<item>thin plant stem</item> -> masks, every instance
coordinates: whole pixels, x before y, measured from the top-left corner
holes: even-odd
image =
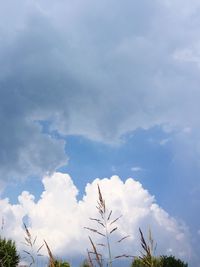
[[[112,233],[116,231],[119,228],[114,224],[122,217],[120,216],[111,220],[112,210],[109,211],[106,206],[106,204],[101,192],[99,185],[97,185],[98,189],[98,199],[96,208],[97,208],[100,217],[95,218],[91,218],[89,219],[97,223],[98,227],[98,228],[84,227],[86,229],[105,238],[105,245],[104,243],[96,244],[106,248],[108,257],[105,262],[106,266],[108,267],[112,267],[113,263],[113,261],[119,258],[124,257],[132,257],[132,256],[124,254],[122,255],[113,257],[112,255],[111,248],[111,237]],[[89,238],[90,242],[92,246],[92,251],[88,251],[88,255],[94,255],[96,259],[88,258],[90,259],[93,265],[93,260],[97,263],[99,267],[103,267],[103,261],[102,254],[99,253],[97,248],[95,244],[92,240],[90,236]],[[129,237],[129,235],[125,235],[127,236],[121,238],[116,242],[119,243]],[[101,227],[100,231],[99,229],[100,226]],[[101,261],[100,259],[101,256]]]
[[[107,226],[107,222],[105,219],[105,223],[106,235],[107,244],[109,256],[109,267],[112,267],[112,257],[110,243],[108,231]]]

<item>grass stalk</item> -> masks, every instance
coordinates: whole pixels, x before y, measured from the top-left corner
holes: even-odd
[[[107,267],[112,267],[113,261],[119,258],[124,257],[132,257],[125,254],[118,256],[113,257],[112,255],[111,244],[111,236],[114,232],[118,230],[118,226],[117,228],[115,224],[121,217],[121,216],[111,220],[112,216],[112,210],[109,211],[106,206],[106,203],[102,195],[102,193],[99,185],[97,185],[98,191],[98,196],[97,205],[96,207],[98,211],[99,217],[97,218],[91,218],[89,219],[97,223],[98,226],[99,227],[95,228],[86,227],[84,228],[92,232],[105,238],[105,244],[103,243],[95,245],[91,237],[89,237],[90,242],[92,246],[92,251],[88,252],[90,256],[95,254],[95,258],[94,260],[91,256],[89,259],[90,263],[91,261],[94,267],[95,266],[93,262],[95,259],[95,261],[99,267],[103,267],[103,262],[105,262]],[[108,258],[107,260],[103,260],[100,253],[98,252],[97,245],[103,247],[107,249]],[[128,235],[124,237],[117,241],[119,243],[123,241],[130,236]]]

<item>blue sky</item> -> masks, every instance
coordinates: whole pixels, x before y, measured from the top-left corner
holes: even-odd
[[[188,201],[191,196],[192,191],[196,191],[196,176],[192,179],[190,174],[198,172],[198,166],[193,162],[184,163],[174,159],[175,155],[173,148],[174,134],[164,132],[161,127],[155,127],[147,130],[139,129],[122,137],[121,143],[117,144],[105,144],[75,135],[70,135],[66,137],[62,137],[55,133],[50,134],[57,139],[63,138],[66,143],[65,152],[68,159],[68,163],[57,170],[59,171],[70,174],[79,190],[79,200],[83,197],[86,184],[93,181],[94,178],[99,178],[110,177],[113,175],[119,175],[124,182],[127,178],[132,177],[141,182],[143,186],[153,194],[160,205],[167,210],[170,214],[191,224],[195,227],[196,233],[199,229],[199,220],[196,216],[196,210],[199,206],[198,199],[198,195],[196,201]],[[31,176],[20,183],[13,182],[6,187],[2,195],[4,197],[9,197],[12,203],[17,203],[17,197],[23,190],[27,190],[36,196],[36,199],[39,199],[43,189],[40,176]],[[193,195],[197,195],[198,190]]]
[[[80,136],[68,136],[65,138],[66,142],[66,153],[68,157],[68,163],[59,169],[59,171],[69,173],[73,178],[74,182],[78,187],[80,191],[80,195],[84,195],[84,190],[86,183],[91,181],[97,177],[101,178],[108,177],[117,174],[124,180],[129,177],[133,177],[141,181],[143,185],[151,190],[157,190],[154,192],[157,196],[162,185],[157,183],[159,178],[160,179],[166,180],[165,186],[167,185],[169,168],[172,169],[172,155],[170,147],[170,144],[160,144],[162,141],[170,143],[167,138],[169,138],[169,134],[163,133],[162,128],[156,127],[148,131],[140,129],[134,132],[134,134],[128,134],[122,138],[121,143],[112,145],[104,144],[100,142],[90,140]],[[39,178],[36,177],[33,177],[28,180],[34,180]],[[35,183],[27,188],[30,190]],[[13,186],[17,187],[20,185],[13,184]],[[23,182],[28,186],[27,181]],[[13,202],[17,199],[13,197]],[[21,192],[19,190],[16,196]],[[7,195],[5,191],[3,195]],[[57,136],[56,138],[62,138]]]
[[[173,218],[189,232],[191,248],[199,250],[200,220],[198,213],[200,206],[199,196],[200,192],[200,124],[199,120],[200,78],[200,35],[199,2],[195,0],[184,3],[178,0],[135,1],[129,0],[91,1],[39,1],[24,0],[17,4],[7,0],[6,2],[0,1],[0,133],[0,203],[5,203],[5,198],[9,198],[10,204],[2,204],[5,209],[7,205],[17,217],[14,211],[24,190],[35,196],[35,205],[41,201],[43,195],[50,190],[44,177],[59,172],[69,174],[74,184],[79,191],[78,200],[83,200],[83,196],[89,197],[85,191],[87,183],[93,186],[95,178],[109,178],[113,175],[119,176],[124,183],[130,177],[140,182],[143,189],[147,189],[151,196],[155,196],[155,202]],[[189,262],[200,261],[197,254],[190,257]],[[52,183],[56,183],[58,178],[52,178]]]

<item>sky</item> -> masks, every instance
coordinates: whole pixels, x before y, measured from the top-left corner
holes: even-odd
[[[22,0],[17,2],[0,0],[0,174],[0,219],[4,222],[0,234],[14,239],[20,251],[23,250],[22,241],[24,233],[23,221],[25,221],[33,234],[38,236],[38,241],[47,240],[56,255],[73,261],[81,255],[83,259],[86,254],[85,248],[89,247],[88,234],[82,227],[91,223],[88,218],[97,212],[95,208],[97,197],[97,184],[100,185],[107,202],[112,208],[116,216],[123,214],[119,227],[119,236],[123,236],[127,231],[130,236],[127,245],[128,253],[140,254],[138,228],[142,227],[145,233],[150,226],[157,242],[157,254],[173,254],[188,262],[191,267],[200,267],[200,215],[200,137],[199,103],[200,95],[200,3],[196,0],[187,1],[173,0],[122,0],[115,1],[77,0],[73,1],[65,0]],[[121,249],[113,245],[114,252],[118,253]]]

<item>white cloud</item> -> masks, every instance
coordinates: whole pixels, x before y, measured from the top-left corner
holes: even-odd
[[[134,172],[138,172],[143,170],[144,169],[139,166],[135,166],[130,169]]]
[[[23,247],[23,238],[22,219],[26,216],[28,216],[32,234],[38,236],[38,244],[45,238],[54,253],[59,256],[65,256],[70,259],[76,256],[86,256],[86,248],[89,246],[87,230],[83,230],[84,226],[92,226],[93,224],[88,218],[97,216],[96,204],[97,198],[97,184],[99,184],[106,202],[107,207],[112,208],[114,217],[123,214],[123,216],[117,223],[119,229],[117,239],[126,234],[131,236],[121,247],[113,243],[113,252],[117,254],[125,249],[128,254],[138,254],[140,250],[139,245],[139,241],[138,228],[141,227],[145,233],[151,228],[155,239],[158,244],[157,253],[165,254],[169,252],[188,261],[191,261],[191,248],[188,230],[184,225],[179,223],[173,218],[156,203],[154,198],[148,191],[144,189],[140,183],[130,178],[124,182],[117,176],[113,176],[109,179],[96,179],[85,187],[85,194],[82,200],[78,201],[76,197],[78,192],[69,175],[59,173],[55,173],[51,176],[47,176],[43,178],[44,190],[39,200],[36,202],[33,195],[28,192],[23,192],[19,197],[19,203],[15,205],[10,204],[7,198],[0,201],[0,216],[4,218],[5,223],[3,233],[5,236],[14,238],[21,250]]]
[[[160,146],[161,144],[162,146],[167,144],[170,140],[170,138],[165,138],[159,141]]]

